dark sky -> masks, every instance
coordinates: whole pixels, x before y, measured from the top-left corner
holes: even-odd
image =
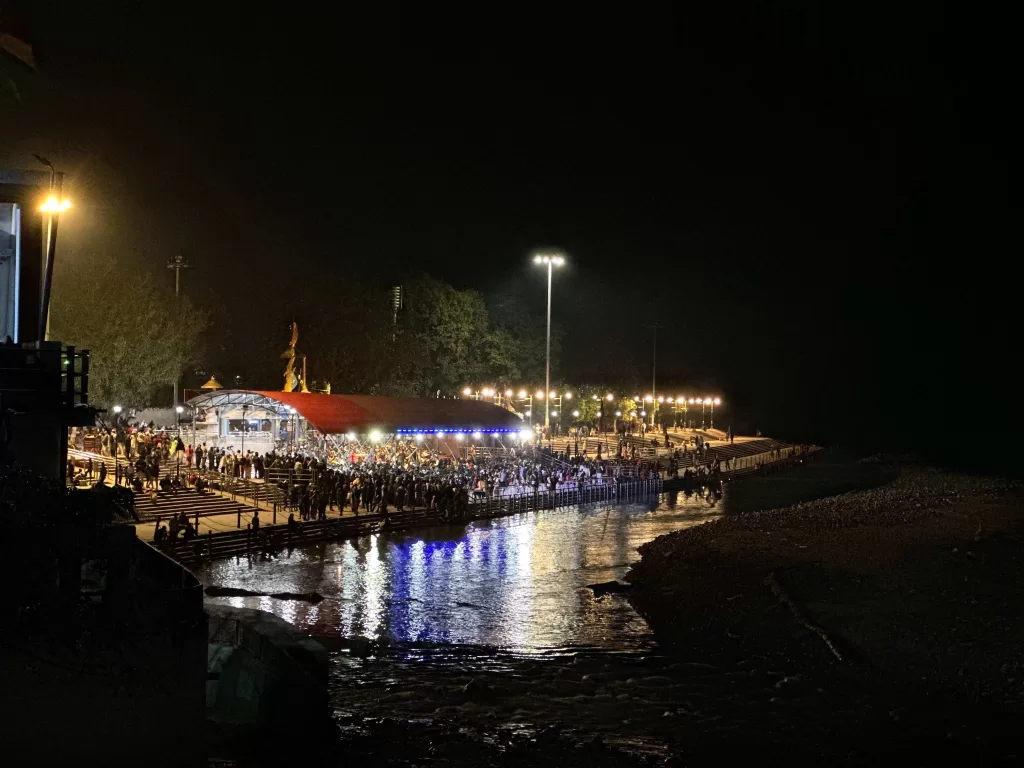
[[[1021,251],[1010,234],[1008,147],[1013,134],[1010,50],[998,19],[967,16],[940,3],[716,3],[698,13],[681,4],[612,5],[610,11],[529,11],[518,4],[447,13],[428,3],[418,12],[387,3],[372,11],[331,8],[262,13],[251,3],[226,10],[184,3],[155,12],[116,4],[23,3],[15,16],[39,56],[40,73],[18,79],[23,103],[3,102],[0,161],[31,167],[31,151],[42,151],[70,172],[77,208],[61,239],[66,254],[111,249],[128,263],[155,270],[179,251],[194,265],[186,280],[237,325],[267,287],[362,277],[385,285],[423,268],[461,287],[542,294],[542,279],[526,258],[536,244],[560,245],[571,261],[556,285],[555,318],[567,335],[563,371],[569,380],[615,378],[606,350],[616,349],[645,380],[649,377],[650,323],[659,322],[659,380],[670,386],[714,388],[766,432],[879,446],[925,448],[982,434],[979,421],[1006,423],[1010,389],[1002,371],[1013,355],[1013,286],[1001,278]],[[992,403],[991,414],[971,413],[974,401]],[[288,294],[274,302],[287,315]]]

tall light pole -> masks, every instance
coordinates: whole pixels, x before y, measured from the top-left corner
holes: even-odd
[[[652,402],[657,403],[656,378],[656,361],[657,339],[657,331],[659,327],[656,323],[655,325],[650,326],[653,332],[652,361]],[[651,425],[655,425],[655,413],[657,409],[657,405],[652,405],[651,414]]]
[[[546,369],[545,392],[550,393],[550,359],[551,325],[552,276],[554,266],[563,266],[565,262],[564,255],[556,254],[536,254],[533,261],[537,264],[547,264],[547,323],[546,346]],[[550,423],[550,417],[549,398],[545,397],[545,431],[549,431]]]
[[[175,273],[175,303],[177,304],[180,293],[180,273],[182,269],[187,269],[189,266],[181,254],[177,254],[173,260],[168,261],[166,265],[168,269],[173,269]],[[180,372],[176,372],[173,387],[173,404],[176,409],[179,404],[179,384]]]
[[[41,292],[40,314],[38,319],[37,340],[42,341],[47,338],[49,311],[59,214],[69,208],[71,204],[62,197],[64,174],[57,172],[51,162],[38,154],[33,155],[42,164],[48,168],[50,173],[49,188],[50,198],[40,207],[42,212],[48,214],[46,225],[46,239],[44,255],[45,259]]]

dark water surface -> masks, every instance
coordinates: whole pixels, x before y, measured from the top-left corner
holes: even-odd
[[[487,521],[365,537],[359,540],[305,545],[270,561],[242,558],[213,562],[198,573],[205,584],[243,588],[263,592],[318,592],[326,598],[317,605],[266,598],[208,598],[213,602],[268,610],[314,635],[358,636],[397,643],[464,644],[502,648],[529,653],[542,653],[571,646],[631,650],[647,647],[653,640],[645,623],[621,597],[596,599],[586,585],[622,578],[639,556],[636,548],[660,535],[708,521],[717,516],[835,493],[837,477],[846,487],[869,482],[873,475],[813,467],[798,469],[799,481],[788,475],[754,480],[756,494],[736,482],[720,500],[708,494],[667,494],[644,505],[596,505],[528,513]]]
[[[326,598],[317,605],[263,598],[210,598],[214,602],[267,610],[314,634],[366,637],[391,641],[485,645],[528,651],[576,645],[603,647],[636,647],[650,642],[649,630],[623,600],[596,600],[586,585],[621,578],[638,556],[637,547],[664,533],[704,522],[721,512],[716,499],[681,495],[673,504],[666,496],[647,505],[601,505],[534,512],[491,520],[300,547],[272,562],[241,558],[211,563],[198,574],[204,583],[268,592],[318,592]]]

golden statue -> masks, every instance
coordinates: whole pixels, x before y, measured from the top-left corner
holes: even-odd
[[[288,350],[281,354],[281,358],[288,360],[284,374],[284,381],[283,392],[293,392],[301,383],[294,370],[296,354],[295,348],[298,340],[298,330],[297,323],[293,321],[292,326],[292,335]]]

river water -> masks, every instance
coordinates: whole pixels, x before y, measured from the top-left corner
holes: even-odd
[[[318,592],[326,598],[317,605],[266,598],[209,598],[213,602],[268,610],[314,635],[369,638],[393,643],[464,644],[538,654],[569,647],[638,650],[653,642],[647,626],[624,599],[596,599],[587,585],[621,578],[638,556],[637,547],[665,533],[702,523],[722,513],[723,501],[712,496],[671,494],[641,505],[603,504],[527,513],[468,524],[370,536],[358,540],[305,545],[270,561],[242,558],[213,562],[198,574],[206,585],[238,587],[261,592]]]

